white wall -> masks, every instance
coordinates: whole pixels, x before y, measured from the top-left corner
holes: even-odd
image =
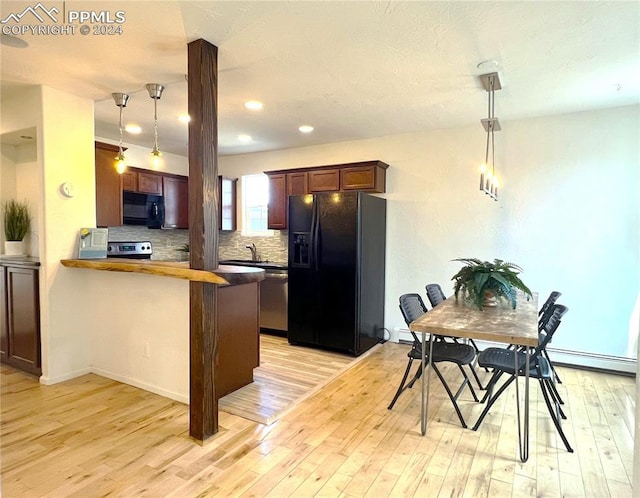
[[[39,233],[39,222],[38,209],[40,193],[38,189],[38,177],[39,165],[37,159],[37,148],[36,141],[19,145],[2,145],[0,164],[0,204],[12,199],[20,201],[26,201],[31,215],[31,227],[25,238],[26,255],[38,257],[39,253],[38,241]],[[0,247],[4,241],[4,228],[0,232]],[[0,226],[3,226],[2,220]]]
[[[388,218],[387,231],[386,328],[405,327],[397,307],[398,296],[407,292],[423,292],[426,282],[439,282],[448,294],[451,290],[450,278],[461,266],[450,260],[459,257],[499,258],[515,262],[524,268],[523,280],[544,299],[551,290],[563,291],[561,301],[571,308],[553,345],[558,348],[619,356],[626,356],[630,318],[638,292],[640,267],[638,245],[640,183],[638,169],[639,110],[638,106],[503,123],[503,131],[496,134],[497,167],[502,183],[500,202],[493,202],[479,191],[479,165],[484,158],[485,136],[480,126],[443,130],[272,152],[220,157],[219,173],[235,177],[263,171],[377,159],[388,163],[387,180]],[[566,224],[553,232],[548,225],[550,215],[556,215]]]
[[[41,183],[41,205],[43,224],[40,240],[41,280],[41,305],[43,368],[42,382],[49,383],[75,376],[88,370],[90,363],[90,346],[91,338],[88,332],[95,307],[100,306],[100,302],[90,301],[84,290],[87,278],[82,272],[62,267],[60,260],[77,256],[76,244],[80,227],[95,225],[95,164],[93,140],[93,101],[42,86],[42,119],[38,139],[42,168],[38,179]],[[69,199],[61,194],[59,188],[65,181],[74,184],[75,196]]]
[[[39,257],[39,242],[41,221],[38,207],[40,202],[40,198],[41,192],[39,186],[38,177],[40,169],[37,154],[37,145],[34,141],[16,147],[17,157],[15,173],[16,177],[16,191],[15,198],[21,201],[26,199],[31,217],[31,227],[25,239],[26,254],[33,257]]]
[[[0,205],[9,200],[16,198],[16,164],[18,152],[15,145],[0,144]],[[2,230],[0,230],[0,247],[4,247],[4,243],[5,239],[3,217],[0,221],[0,226],[2,226]]]
[[[74,270],[87,274],[87,280],[83,282],[83,291],[94,304],[91,319],[85,326],[85,332],[91,336],[91,372],[139,387],[185,403],[189,403],[189,281],[158,276],[85,270]]]
[[[554,346],[577,350],[624,356],[635,355],[635,348],[630,352],[628,333],[639,289],[640,267],[640,243],[638,230],[640,214],[640,158],[638,146],[640,131],[638,106],[583,113],[511,123],[506,134],[506,156],[518,159],[508,163],[502,230],[505,236],[501,244],[507,256],[512,257],[526,269],[527,282],[546,296],[552,290],[562,290],[561,302],[570,308]],[[631,324],[637,335],[637,321]]]
[[[632,485],[637,494],[640,489],[640,403],[637,401],[640,400],[640,382],[637,381],[640,379],[640,362],[638,362],[636,372],[635,406],[634,440],[633,478]],[[639,341],[637,354],[640,358],[640,343]],[[640,328],[640,320],[637,324]]]
[[[151,148],[147,148],[134,145],[123,142],[123,147],[126,147],[125,153],[126,163],[127,166],[151,170],[157,168],[153,168],[151,162]],[[187,157],[166,152],[162,152],[162,156],[157,171],[187,176],[189,175],[188,161]],[[98,137],[94,140],[115,145],[118,145],[119,141]]]
[[[5,201],[10,199],[25,200],[29,203],[32,220],[30,231],[26,238],[27,253],[32,256],[39,257],[39,244],[38,235],[42,230],[40,211],[41,193],[39,189],[39,172],[40,165],[38,153],[41,118],[41,93],[39,87],[34,86],[11,93],[3,93],[0,102],[0,135],[19,131],[34,138],[34,141],[18,145],[11,145],[1,144],[0,149],[0,201]],[[4,229],[0,241],[4,243]]]

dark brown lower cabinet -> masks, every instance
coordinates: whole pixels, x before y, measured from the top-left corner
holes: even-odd
[[[224,286],[218,286],[218,345],[217,349],[215,387],[216,397],[219,398],[253,382],[253,369],[259,366],[259,286],[257,282],[247,284]]]
[[[20,265],[13,266],[3,263],[0,267],[2,271],[0,282],[0,360],[19,369],[35,375],[41,375],[40,311],[39,302],[39,272],[38,267],[27,267]]]

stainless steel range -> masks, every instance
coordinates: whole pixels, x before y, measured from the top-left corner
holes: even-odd
[[[152,243],[149,241],[134,242],[126,241],[112,241],[107,244],[107,258],[119,258],[142,259],[150,259],[153,252],[152,247]]]

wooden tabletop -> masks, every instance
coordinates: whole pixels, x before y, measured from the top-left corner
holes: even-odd
[[[236,285],[264,280],[264,270],[258,268],[222,265],[214,271],[190,269],[189,262],[171,262],[167,261],[109,258],[105,259],[69,259],[60,261],[66,267],[91,269],[96,270],[139,273],[183,279],[225,285]]]
[[[432,334],[462,337],[517,345],[538,346],[538,309],[537,305],[538,297],[537,293],[533,293],[533,298],[528,300],[523,294],[518,294],[516,310],[512,309],[509,303],[500,299],[497,307],[486,307],[481,310],[460,298],[450,297],[410,324],[410,330],[417,332],[424,332]]]

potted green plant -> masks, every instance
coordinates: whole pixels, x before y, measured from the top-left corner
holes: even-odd
[[[459,258],[454,260],[465,264],[453,277],[456,300],[460,293],[481,310],[485,306],[496,306],[498,298],[506,298],[514,310],[516,307],[516,289],[524,292],[528,300],[531,296],[531,291],[518,276],[523,270],[518,265],[495,258],[493,262],[483,261],[476,258]]]
[[[180,260],[184,261],[189,259],[189,255],[190,249],[189,243],[185,243],[181,245],[175,250],[177,250],[180,256]]]
[[[24,249],[23,240],[29,230],[31,221],[27,203],[14,200],[9,200],[3,206],[5,242],[5,255],[10,256],[17,256],[24,255]]]

